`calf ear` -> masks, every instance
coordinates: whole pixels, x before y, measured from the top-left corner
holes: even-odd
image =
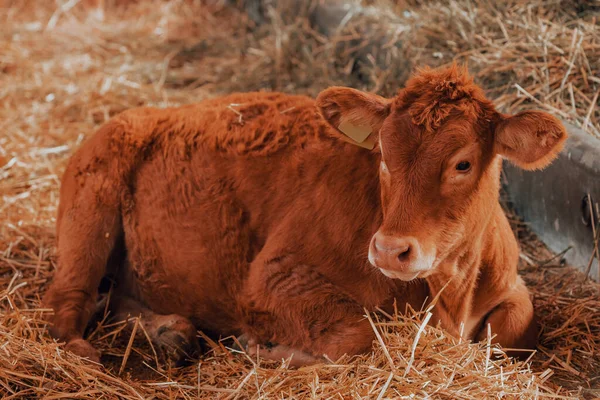
[[[392,100],[386,99],[374,94],[365,93],[355,89],[340,87],[331,87],[320,93],[316,101],[320,113],[327,122],[347,141],[370,149],[374,147],[379,129],[389,114]]]
[[[520,167],[527,170],[540,169],[545,167],[553,161],[561,150],[568,135],[565,128],[559,120],[548,113],[537,111],[527,111],[504,118],[497,126],[495,132],[495,140],[496,152],[513,162]]]

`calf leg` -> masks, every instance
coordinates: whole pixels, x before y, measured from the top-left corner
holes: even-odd
[[[250,343],[277,344],[273,346],[266,345],[260,353],[268,357],[280,359],[287,355],[296,354],[298,364],[310,364],[322,360],[323,355],[335,361],[344,354],[355,355],[368,351],[371,347],[374,336],[371,326],[363,316],[364,310],[359,304],[311,267],[306,265],[296,265],[292,256],[268,257],[260,257],[252,264],[245,294],[245,318],[243,330],[248,337]]]
[[[531,354],[531,350],[535,349],[537,343],[538,329],[533,307],[527,288],[521,280],[506,300],[496,307],[488,316],[481,330],[475,338],[479,341],[486,340],[487,336],[487,325],[490,324],[492,333],[496,334],[495,341],[503,347],[509,349],[506,353],[510,356],[525,359]]]
[[[175,314],[164,315],[155,313],[134,299],[127,297],[120,296],[110,301],[112,304],[111,310],[114,314],[113,320],[127,320],[132,323],[135,317],[141,317],[140,320],[143,330],[137,331],[142,336],[144,330],[148,335],[150,339],[161,351],[163,356],[177,365],[181,365],[185,360],[190,358],[200,349],[196,334],[196,329],[189,319]]]
[[[50,333],[56,338],[67,343],[66,349],[99,362],[99,353],[82,337],[88,322],[94,311],[99,283],[106,270],[107,263],[120,234],[121,226],[117,197],[111,184],[103,177],[96,175],[86,176],[84,183],[76,182],[74,172],[67,169],[61,190],[61,201],[57,226],[58,234],[58,267],[52,283],[43,300],[45,306],[53,309],[54,314],[51,320]]]

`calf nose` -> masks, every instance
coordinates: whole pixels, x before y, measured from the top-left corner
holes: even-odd
[[[412,237],[397,237],[385,235],[377,231],[372,240],[372,245],[370,249],[371,255],[375,262],[377,267],[391,270],[404,271],[409,268],[411,263],[417,256],[419,252],[419,246],[417,240]]]

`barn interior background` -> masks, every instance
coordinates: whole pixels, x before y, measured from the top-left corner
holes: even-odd
[[[600,5],[597,1],[555,0],[350,1],[313,1],[75,0],[35,1],[1,0],[0,5],[0,397],[4,398],[249,398],[372,398],[408,396],[446,398],[594,398],[600,396],[600,286],[586,275],[598,278],[598,198],[600,135],[600,31],[598,23]],[[534,107],[549,111],[580,128],[578,140],[556,172],[528,177],[508,174],[506,184],[515,203],[506,204],[522,248],[520,271],[530,287],[542,328],[539,350],[528,363],[492,358],[494,347],[455,341],[437,328],[423,325],[422,314],[409,317],[370,315],[379,334],[372,355],[328,365],[288,371],[283,363],[266,363],[228,349],[229,343],[208,341],[212,350],[191,366],[174,370],[160,361],[145,338],[133,339],[128,327],[101,323],[91,332],[91,340],[104,354],[105,369],[66,353],[46,336],[39,300],[55,267],[54,227],[60,177],[70,154],[95,128],[120,111],[140,105],[165,106],[192,102],[233,91],[274,90],[315,95],[329,85],[346,85],[392,96],[416,66],[447,64],[454,59],[465,62],[501,109],[508,112]],[[532,218],[532,226],[553,248],[549,250],[512,210],[512,206]],[[573,249],[582,254],[576,259],[568,259]],[[543,190],[536,190],[538,182],[548,182]]]

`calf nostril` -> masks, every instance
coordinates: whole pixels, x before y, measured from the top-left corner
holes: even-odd
[[[398,249],[398,255],[397,257],[399,261],[404,262],[409,260],[411,250],[409,245],[405,247],[400,249]]]

